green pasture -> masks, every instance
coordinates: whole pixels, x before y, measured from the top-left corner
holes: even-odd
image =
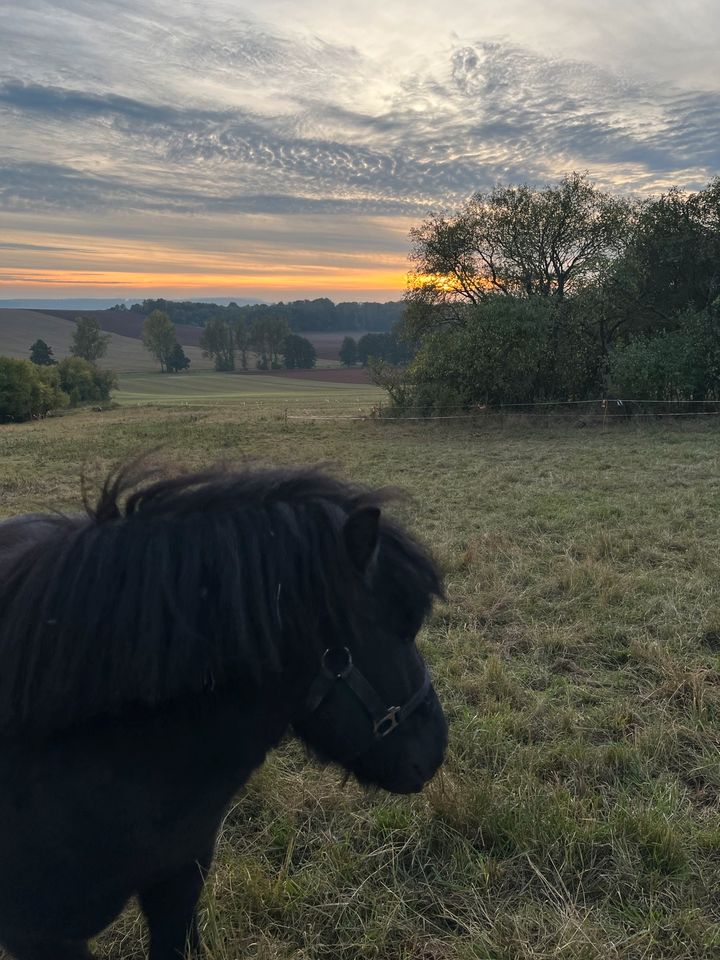
[[[720,432],[714,423],[611,423],[608,428],[545,424],[533,429],[507,418],[504,424],[302,420],[285,422],[279,405],[295,391],[320,396],[308,382],[200,375],[176,380],[183,396],[169,397],[171,378],[124,377],[121,384],[122,406],[106,412],[84,411],[28,424],[0,426],[0,514],[49,507],[78,509],[80,471],[97,480],[111,464],[155,447],[190,468],[217,460],[331,464],[339,474],[362,482],[401,487],[412,497],[389,508],[431,545],[445,574],[446,593],[419,638],[450,721],[450,750],[442,773],[416,798],[391,797],[342,785],[339,772],[316,767],[293,741],[276,751],[233,804],[222,831],[201,915],[206,960],[708,960],[720,954]],[[146,937],[132,903],[96,946],[100,958],[140,960]],[[240,408],[235,400],[246,388],[258,405]],[[213,402],[185,407],[200,395]]]
[[[127,374],[119,377],[119,389],[113,392],[113,401],[125,406],[152,404],[175,405],[194,405],[244,403],[252,405],[267,404],[273,407],[287,405],[292,407],[309,405],[321,409],[325,407],[340,412],[346,409],[368,408],[383,396],[383,392],[373,385],[335,383],[306,379],[284,378],[280,376],[236,373],[219,373],[212,371],[189,371],[178,375],[155,374]]]

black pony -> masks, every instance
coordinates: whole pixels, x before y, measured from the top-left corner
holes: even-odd
[[[325,762],[337,763],[363,783],[399,793],[419,791],[440,765],[446,744],[446,723],[414,639],[441,586],[429,554],[380,511],[382,494],[350,487],[316,471],[209,472],[157,480],[133,466],[110,478],[90,516],[32,515],[0,523],[0,942],[19,960],[89,960],[87,942],[114,919],[131,896],[137,895],[150,929],[152,960],[175,960],[198,945],[195,911],[220,822],[235,792],[290,728]]]

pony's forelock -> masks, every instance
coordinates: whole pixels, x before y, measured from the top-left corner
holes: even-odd
[[[0,587],[0,732],[24,728],[51,730],[96,715],[113,713],[130,703],[153,704],[224,682],[257,685],[268,672],[282,670],[286,643],[319,641],[322,628],[349,632],[358,616],[357,578],[342,543],[343,518],[355,510],[385,503],[389,493],[346,484],[319,470],[233,470],[218,468],[195,473],[164,475],[135,461],[106,478],[96,502],[86,507],[87,515],[66,524],[49,525],[47,536],[29,548]],[[423,609],[440,590],[439,577],[427,553],[395,523],[384,519],[385,538],[411,593],[420,591]]]

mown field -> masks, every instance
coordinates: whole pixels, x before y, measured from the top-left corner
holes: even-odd
[[[224,826],[201,915],[208,960],[526,960],[701,960],[720,955],[720,436],[713,424],[612,424],[609,430],[456,424],[284,421],[280,403],[245,409],[220,399],[212,407],[132,406],[0,428],[0,513],[51,507],[77,508],[80,469],[97,475],[120,458],[163,444],[167,455],[193,467],[215,459],[331,463],[340,474],[368,483],[399,485],[415,498],[394,508],[432,546],[445,572],[448,601],[439,605],[420,640],[451,721],[451,745],[445,769],[420,796],[408,799],[368,793],[307,762],[299,746],[290,742],[274,755],[233,806]],[[142,956],[143,930],[133,905],[96,946],[101,956],[124,960]]]
[[[357,371],[288,371],[299,376],[272,374],[217,373],[213,371],[189,371],[179,375],[163,375],[156,373],[123,375],[119,379],[119,389],[113,392],[113,401],[124,405],[171,404],[245,403],[252,406],[284,403],[288,408],[326,405],[336,412],[346,408],[358,410],[383,397],[383,391],[368,383],[353,382],[351,376],[345,378],[348,382],[329,382],[325,379],[313,379],[327,376],[341,378]]]

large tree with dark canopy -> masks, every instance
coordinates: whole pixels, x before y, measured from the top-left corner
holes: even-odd
[[[409,308],[406,321],[408,330],[416,336],[430,329],[461,321],[465,308],[482,303],[496,295],[562,299],[586,283],[600,276],[624,246],[631,217],[631,204],[599,190],[584,176],[573,172],[554,187],[500,186],[489,192],[476,192],[461,211],[453,215],[433,215],[411,231],[413,269],[405,298]]]
[[[284,364],[287,369],[309,369],[314,367],[316,363],[316,351],[314,346],[308,339],[295,334],[289,334],[286,338],[283,346]]]

